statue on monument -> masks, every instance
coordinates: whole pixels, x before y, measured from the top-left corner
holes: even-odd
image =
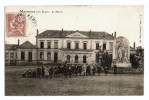
[[[121,63],[126,62],[128,62],[128,53],[127,55],[128,50],[126,49],[129,49],[125,46],[124,42],[119,43],[117,46],[117,51],[118,49],[117,54],[118,52],[117,56],[118,55],[117,59],[118,57],[117,61],[119,62],[123,62]]]

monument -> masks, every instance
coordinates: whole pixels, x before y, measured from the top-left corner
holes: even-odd
[[[127,68],[131,67],[130,58],[129,60],[130,56],[129,58],[130,54],[130,47],[128,39],[124,38],[126,37],[120,36],[118,37],[114,40],[113,49],[113,64],[114,62],[117,66],[118,67],[123,67]]]

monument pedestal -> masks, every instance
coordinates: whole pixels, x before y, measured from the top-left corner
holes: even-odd
[[[115,64],[117,67],[126,68],[130,68],[131,67],[131,63],[123,62],[125,63],[115,63]],[[112,63],[112,65],[113,67],[114,63]]]
[[[122,67],[127,68],[131,67],[131,63],[116,63],[115,65],[118,67]]]

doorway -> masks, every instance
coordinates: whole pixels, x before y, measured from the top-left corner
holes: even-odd
[[[58,53],[56,51],[54,54],[54,63],[57,63],[58,59]]]
[[[83,63],[86,63],[86,56],[84,54],[83,59]]]

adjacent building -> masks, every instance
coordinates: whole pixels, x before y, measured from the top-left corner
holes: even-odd
[[[17,55],[17,62],[15,62],[19,65],[32,65],[37,63],[37,54],[36,56],[37,52],[37,47],[28,41],[25,42],[17,47],[17,51],[16,49]]]
[[[17,56],[17,52],[16,52],[18,45],[16,44],[5,44],[5,64],[8,65],[16,65]]]

